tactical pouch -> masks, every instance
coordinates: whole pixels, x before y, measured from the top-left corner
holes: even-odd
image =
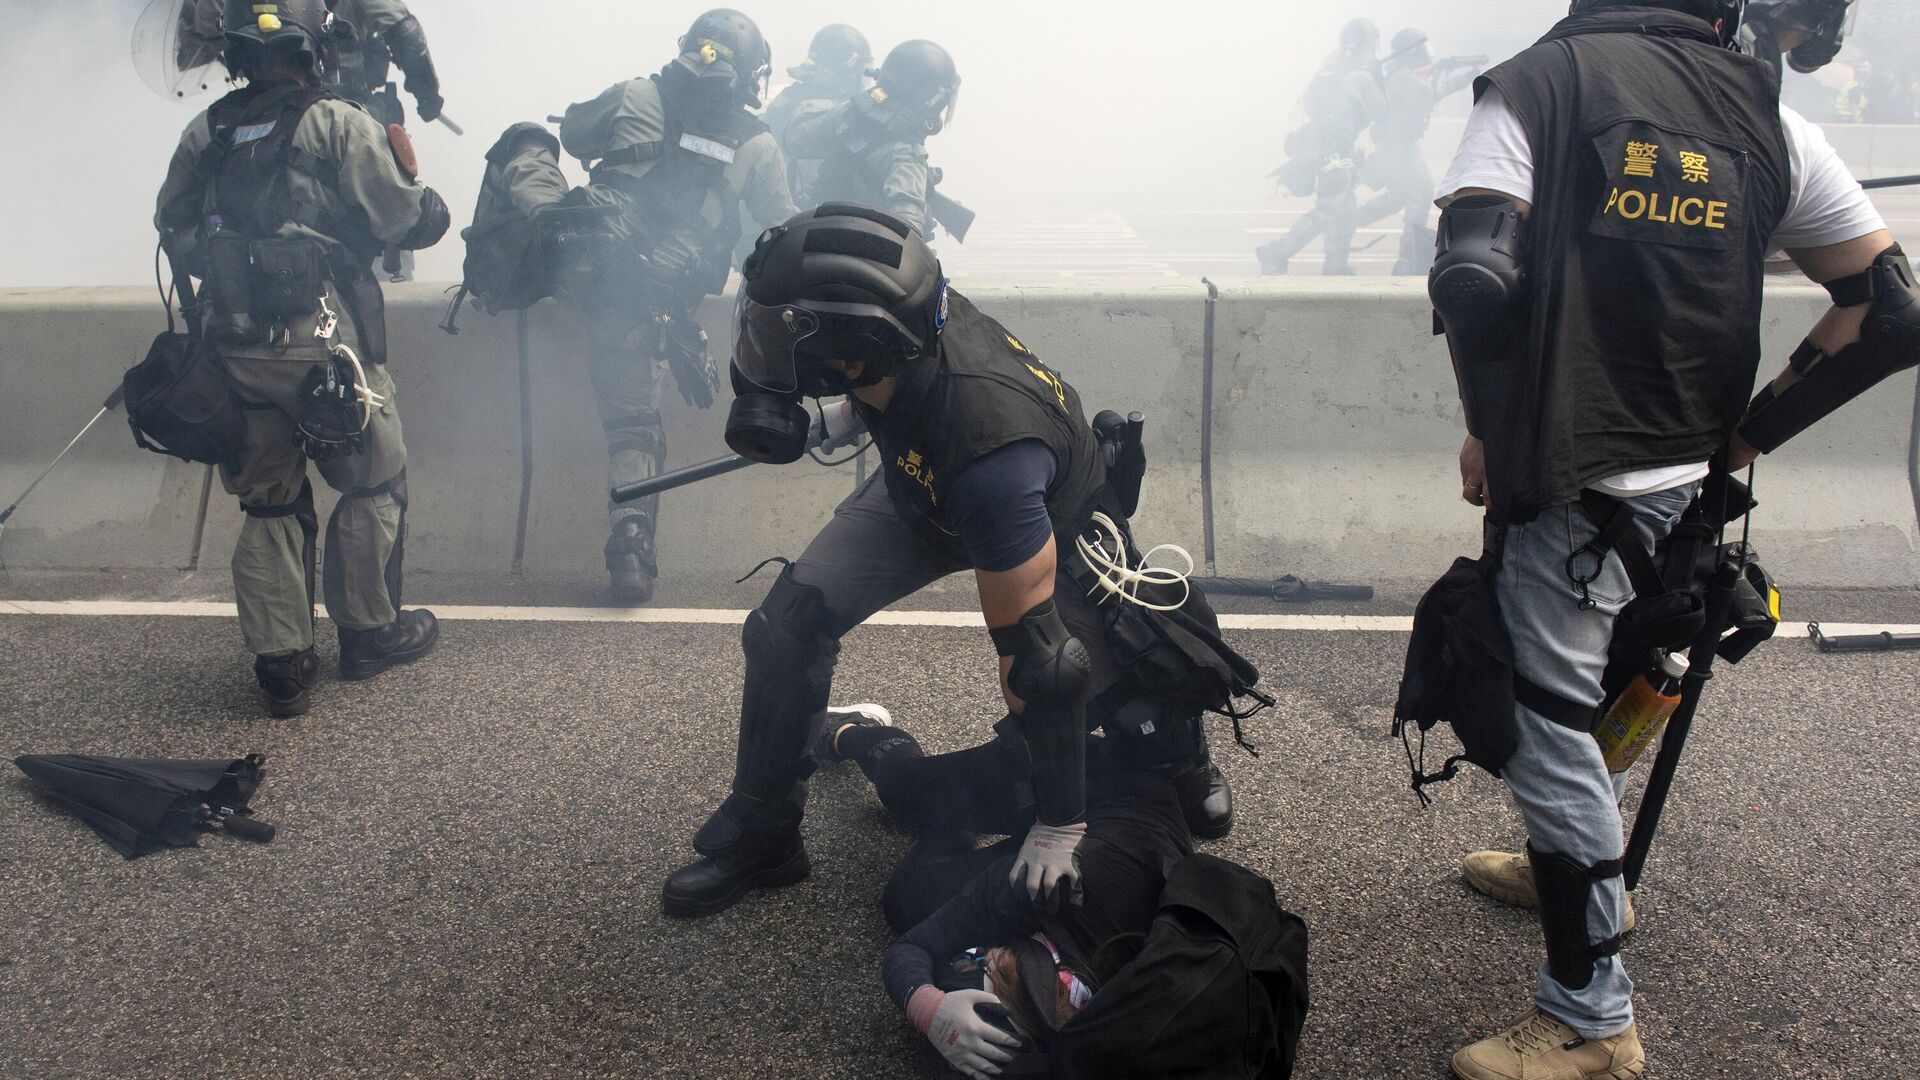
[[[1114,661],[1145,697],[1185,709],[1202,710],[1242,719],[1274,703],[1271,698],[1257,689],[1259,670],[1224,641],[1220,633],[1218,618],[1198,587],[1189,587],[1185,602],[1173,611],[1156,611],[1130,602],[1105,605],[1106,640]],[[1141,585],[1141,599],[1168,605],[1180,597],[1172,585]],[[1258,704],[1249,710],[1235,705],[1240,697],[1253,697]]]
[[[251,306],[247,309],[258,321],[270,323],[315,313],[326,287],[326,262],[320,243],[307,237],[253,241],[250,246],[251,263],[248,278]]]
[[[1394,733],[1406,741],[1415,790],[1455,777],[1462,761],[1473,763],[1498,776],[1518,746],[1514,722],[1515,676],[1511,640],[1500,614],[1494,583],[1501,559],[1502,529],[1489,525],[1489,541],[1480,559],[1458,558],[1447,573],[1431,587],[1416,607],[1412,638],[1395,708]],[[1450,724],[1464,751],[1433,774],[1424,773],[1424,760],[1414,754],[1407,729],[1411,724],[1421,736],[1442,722]]]
[[[222,465],[236,462],[245,446],[245,417],[222,360],[210,352],[199,338],[170,330],[155,337],[147,356],[124,375],[123,386],[129,424],[137,444],[145,449],[194,462]]]
[[[252,241],[233,232],[216,232],[205,240],[206,299],[210,302],[211,314],[208,330],[213,338],[227,344],[241,346],[264,344],[267,340],[268,325],[255,319],[252,291]]]

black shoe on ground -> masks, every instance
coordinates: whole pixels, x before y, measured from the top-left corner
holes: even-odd
[[[618,602],[631,606],[640,606],[650,603],[653,597],[657,573],[652,536],[645,519],[639,516],[627,516],[615,525],[603,551],[610,578],[610,591]]]
[[[684,918],[711,916],[731,907],[752,890],[779,887],[800,882],[810,875],[810,864],[798,831],[778,837],[744,839],[712,855],[705,855],[670,875],[663,886],[662,905],[665,915]]]
[[[1176,782],[1184,815],[1191,835],[1197,840],[1211,841],[1225,838],[1232,830],[1234,821],[1231,789],[1227,780],[1216,764],[1208,763],[1178,778]]]
[[[811,752],[815,761],[824,765],[848,760],[834,744],[839,731],[849,726],[864,727],[893,727],[890,712],[881,705],[870,703],[860,703],[843,707],[828,707],[825,722]]]
[[[394,623],[372,630],[339,629],[341,677],[349,681],[360,681],[372,678],[393,667],[414,662],[430,654],[437,644],[438,624],[432,613],[425,609],[400,611]]]
[[[311,646],[301,651],[273,656],[256,656],[254,667],[257,680],[266,698],[269,715],[274,718],[291,718],[306,714],[310,707],[310,689],[318,680],[319,666],[316,652]]]

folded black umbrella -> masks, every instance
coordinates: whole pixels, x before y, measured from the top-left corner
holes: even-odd
[[[265,777],[265,759],[257,754],[230,760],[139,759],[82,755],[28,755],[14,759],[19,768],[45,788],[51,797],[86,821],[111,847],[129,859],[166,848],[196,846],[199,834],[219,829],[239,837],[264,842],[271,841],[275,827],[253,818],[247,804]]]

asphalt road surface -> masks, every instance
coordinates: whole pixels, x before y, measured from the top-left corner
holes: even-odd
[[[317,1076],[934,1077],[939,1063],[881,993],[877,968],[887,940],[876,897],[908,838],[849,765],[821,770],[806,823],[813,878],[705,921],[668,921],[657,906],[661,878],[688,856],[687,837],[726,790],[740,685],[736,626],[457,620],[429,661],[353,688],[328,679],[306,719],[264,721],[231,618],[0,615],[0,750],[172,756],[267,755],[272,773],[255,805],[281,832],[268,848],[214,835],[195,848],[125,862],[15,773],[0,784],[0,1073],[10,1077]],[[1913,722],[1920,653],[1824,657],[1799,638],[1780,641],[1715,683],[1638,903],[1640,924],[1627,949],[1655,1077],[1885,1077],[1906,1072],[1920,1020],[1919,730]],[[1451,1051],[1523,1010],[1539,948],[1534,919],[1471,894],[1457,876],[1460,853],[1522,839],[1497,783],[1474,772],[1417,806],[1386,715],[1406,637],[1398,632],[1239,632],[1282,704],[1255,729],[1258,760],[1214,739],[1238,792],[1239,828],[1213,850],[1266,874],[1312,928],[1312,1007],[1298,1076],[1332,1078],[1443,1077]],[[990,654],[978,629],[870,625],[847,640],[836,699],[882,701],[933,749],[968,746],[997,718]],[[1804,600],[1799,616],[1916,622],[1920,596],[1840,592]],[[129,583],[14,577],[0,597],[129,594]],[[670,598],[735,609],[752,603],[746,586]],[[958,610],[967,592],[952,584],[929,602]],[[1404,614],[1407,592],[1366,610]],[[422,600],[461,592],[428,581]]]

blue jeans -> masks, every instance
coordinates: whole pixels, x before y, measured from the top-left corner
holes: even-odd
[[[1596,536],[1598,529],[1578,504],[1549,508],[1529,523],[1508,528],[1497,588],[1501,611],[1512,640],[1516,671],[1542,687],[1574,701],[1598,705],[1616,617],[1634,594],[1618,554],[1609,554],[1589,587],[1594,606],[1582,611],[1578,587],[1568,574],[1568,557]],[[1595,738],[1556,723],[1523,706],[1516,706],[1517,749],[1502,774],[1535,848],[1590,865],[1622,856],[1624,844],[1619,802],[1627,776],[1610,776]],[[1609,1038],[1633,1024],[1632,984],[1618,955],[1598,962],[1592,982],[1578,991],[1554,981],[1543,961],[1535,994],[1536,1004],[1588,1038]],[[1635,512],[1635,529],[1649,548],[1668,533],[1694,497],[1697,483],[1624,500]],[[1603,941],[1622,932],[1625,896],[1621,877],[1596,882],[1589,912],[1590,941]]]

